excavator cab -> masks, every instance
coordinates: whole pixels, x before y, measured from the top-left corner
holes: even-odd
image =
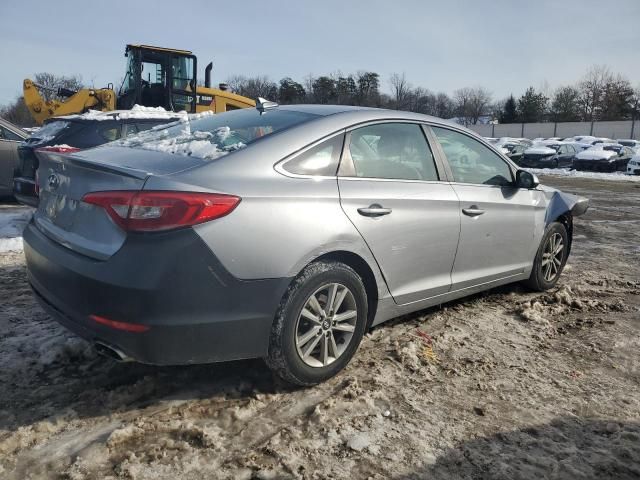
[[[189,51],[164,48],[145,45],[127,45],[125,53],[127,60],[127,70],[118,95],[117,104],[118,109],[130,109],[136,104],[151,107],[162,107],[167,110],[176,111],[184,110],[190,113],[196,113],[197,58]]]

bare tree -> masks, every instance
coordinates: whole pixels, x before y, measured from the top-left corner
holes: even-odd
[[[612,75],[608,67],[603,65],[593,65],[587,72],[578,85],[578,89],[580,93],[579,101],[584,121],[592,121],[597,120],[599,115],[605,86],[610,80]]]
[[[277,99],[278,86],[265,75],[260,76],[247,77],[240,75],[236,75],[228,78],[226,82],[233,91],[241,95],[254,99],[258,97],[261,97],[269,99]]]
[[[485,114],[491,101],[491,95],[488,90],[482,87],[465,87],[454,91],[453,98],[456,114],[460,122],[466,126],[473,124],[477,124],[481,116]]]
[[[62,100],[65,96],[58,95],[59,88],[65,89],[71,92],[77,91],[83,88],[83,85],[81,77],[76,75],[72,76],[57,75],[46,72],[41,72],[34,75],[34,82],[40,87],[40,93],[46,101],[53,100]]]
[[[405,110],[409,109],[408,103],[410,100],[411,92],[411,86],[406,79],[405,73],[400,74],[394,73],[390,76],[389,82],[391,86],[396,109],[401,110]]]

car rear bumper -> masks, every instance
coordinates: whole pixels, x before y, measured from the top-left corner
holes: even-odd
[[[60,323],[91,342],[108,345],[132,359],[143,363],[163,365],[202,363],[266,356],[273,317],[291,279],[239,280],[228,273],[200,238],[190,229],[155,235],[131,235],[119,251],[106,261],[98,261],[78,254],[50,240],[31,222],[23,233],[29,281],[41,304]],[[89,315],[95,315],[124,324],[135,324],[149,328],[143,332],[125,331],[94,322]]]

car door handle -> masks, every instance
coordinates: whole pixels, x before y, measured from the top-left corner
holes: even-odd
[[[468,208],[463,208],[462,211],[464,214],[471,217],[475,217],[484,214],[485,212],[484,210],[480,209],[475,205],[473,205]]]
[[[361,215],[369,217],[376,217],[390,214],[393,210],[390,208],[385,208],[378,204],[373,204],[368,207],[362,208],[358,208],[357,212]]]

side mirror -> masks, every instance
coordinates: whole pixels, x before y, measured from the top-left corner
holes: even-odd
[[[517,188],[532,189],[536,188],[539,184],[539,180],[537,176],[525,170],[518,170],[516,174],[516,184]]]

